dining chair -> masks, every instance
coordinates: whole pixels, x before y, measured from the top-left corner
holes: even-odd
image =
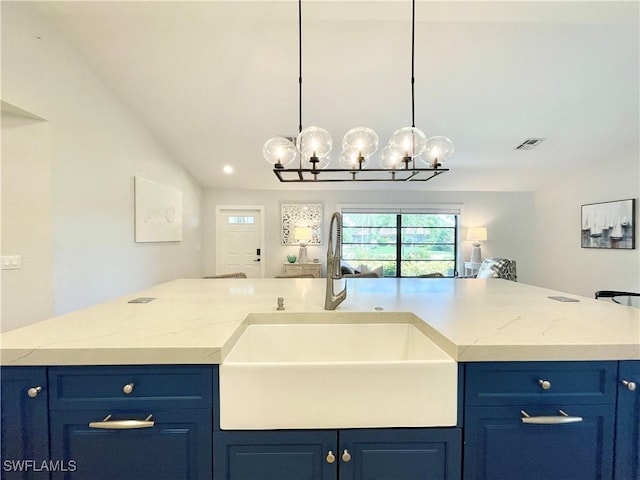
[[[247,278],[246,274],[241,272],[237,272],[235,273],[231,273],[223,274],[212,276],[206,276],[203,278],[208,279],[215,279],[236,278]]]
[[[275,278],[317,278],[312,274],[292,274],[290,275],[276,275]]]
[[[622,291],[610,290],[600,290],[595,292],[595,299],[604,298],[611,298],[617,296],[640,296],[640,293]]]

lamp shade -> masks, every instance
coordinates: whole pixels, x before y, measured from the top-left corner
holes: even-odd
[[[467,235],[467,240],[484,241],[488,240],[487,239],[487,229],[484,227],[471,227],[473,228],[469,228]]]
[[[294,232],[294,237],[297,241],[302,242],[309,242],[312,238],[312,228],[307,226],[296,226]]]

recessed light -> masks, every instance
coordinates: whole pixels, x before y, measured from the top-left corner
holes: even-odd
[[[223,167],[223,171],[224,173],[229,175],[233,173],[234,172],[234,168],[230,165],[226,165]]]

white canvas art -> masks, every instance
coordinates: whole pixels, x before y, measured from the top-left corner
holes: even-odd
[[[135,242],[166,242],[182,240],[182,191],[139,177],[135,177]]]

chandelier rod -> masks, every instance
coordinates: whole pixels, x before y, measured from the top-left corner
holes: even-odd
[[[415,55],[415,0],[412,0],[412,28],[411,51],[411,93],[412,115],[412,124],[411,126],[415,128],[415,87],[414,89],[415,81],[414,73]]]
[[[299,86],[299,118],[298,133],[302,132],[303,127],[302,126],[302,0],[298,0],[298,50],[299,72],[299,76],[298,80]]]

